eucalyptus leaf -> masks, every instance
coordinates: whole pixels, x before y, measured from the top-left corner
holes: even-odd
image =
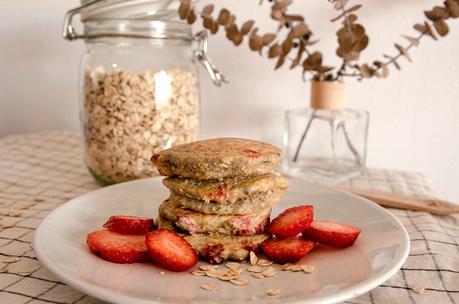
[[[449,30],[449,28],[445,21],[443,19],[439,19],[434,22],[434,27],[437,33],[442,37],[446,36],[448,34]]]

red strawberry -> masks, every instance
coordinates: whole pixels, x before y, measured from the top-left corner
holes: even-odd
[[[151,257],[154,262],[167,269],[173,271],[184,271],[190,268],[196,264],[198,259],[197,255],[189,243],[182,237],[178,234],[172,231],[162,228],[156,230],[147,234],[145,242]]]
[[[275,235],[279,238],[287,238],[294,237],[307,228],[311,224],[313,217],[313,206],[309,205],[304,205],[286,209],[268,225],[267,231]]]
[[[124,235],[104,229],[92,232],[87,235],[87,244],[90,250],[95,254],[106,260],[116,263],[131,263],[148,261],[149,257],[144,236],[130,235]]]
[[[314,220],[310,226],[302,234],[305,239],[312,240],[325,245],[342,248],[347,247],[353,244],[359,235],[361,231],[360,229],[354,226],[326,221]]]
[[[315,247],[315,243],[311,241],[308,241],[298,237],[283,239],[269,239],[265,241],[260,245],[265,254],[273,261],[280,264],[285,263],[294,263],[298,261],[306,255],[310,251]]]
[[[108,228],[109,230],[125,234],[133,234],[144,235],[155,228],[153,219],[133,216],[111,216],[108,220],[103,226],[104,228]]]

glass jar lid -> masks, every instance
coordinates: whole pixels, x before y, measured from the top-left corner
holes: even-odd
[[[82,0],[81,21],[84,22],[91,20],[117,19],[158,20],[170,20],[177,16],[177,10],[180,4],[180,0],[102,0],[96,1]]]
[[[228,82],[227,78],[214,66],[207,53],[207,31],[202,31],[193,36],[191,30],[191,26],[181,21],[169,20],[177,16],[177,8],[180,2],[177,0],[96,0],[90,2],[83,0],[82,5],[76,8],[69,10],[65,15],[62,35],[66,40],[87,39],[92,39],[114,37],[152,39],[180,39],[196,42],[197,47],[193,52],[195,59],[202,64],[209,74],[215,85],[219,86],[223,83]],[[73,17],[78,14],[81,14],[81,20],[85,25],[85,30],[83,34],[76,33],[72,23]],[[163,17],[169,16],[167,20],[160,20],[161,15]]]

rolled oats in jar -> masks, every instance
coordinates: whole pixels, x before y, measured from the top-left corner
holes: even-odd
[[[226,80],[210,62],[206,54],[206,38],[203,32],[193,36],[189,25],[183,22],[168,20],[156,20],[151,12],[152,4],[146,5],[145,1],[129,0],[123,3],[123,9],[130,7],[129,13],[139,17],[144,13],[144,17],[137,19],[123,13],[116,5],[120,1],[110,0],[92,2],[67,13],[64,26],[64,37],[70,40],[81,38],[85,40],[85,52],[82,60],[80,94],[80,115],[84,137],[84,158],[90,171],[98,182],[105,185],[154,175],[155,171],[150,161],[152,154],[175,145],[197,140],[199,133],[199,91],[196,62],[202,62],[216,85]],[[85,34],[77,35],[72,26],[72,16],[80,12]],[[172,8],[168,11],[163,7],[160,16],[174,16],[177,8]]]

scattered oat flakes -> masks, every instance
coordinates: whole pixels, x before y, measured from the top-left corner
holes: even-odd
[[[213,269],[217,269],[218,267],[218,265],[202,265],[198,268],[201,270],[205,271]]]
[[[251,277],[259,279],[262,279],[266,277],[261,273],[251,273]]]
[[[275,269],[272,267],[270,267],[266,269],[261,273],[266,277],[273,277],[276,273]]]
[[[2,230],[14,227],[15,226],[10,224],[8,225],[0,224],[0,227]]]
[[[22,276],[28,276],[33,273],[31,272],[18,272],[15,274]]]
[[[309,274],[313,272],[314,270],[314,266],[308,265],[301,265],[302,270],[306,273]]]
[[[276,296],[280,295],[281,292],[280,289],[274,288],[270,288],[272,289],[268,289],[266,293],[269,296]]]
[[[224,270],[211,269],[206,271],[205,270],[205,274],[210,277],[214,278],[218,278],[224,276],[226,273],[226,271]]]
[[[295,264],[291,266],[290,269],[291,271],[296,272],[303,271],[302,265],[297,265]]]
[[[423,294],[425,291],[425,287],[421,285],[418,285],[413,288],[411,289],[415,292],[419,294]]]
[[[248,285],[248,281],[244,279],[240,278],[236,278],[229,281],[235,285],[240,286],[244,286]]]
[[[2,262],[5,263],[12,263],[16,262],[20,260],[20,258],[12,256],[10,257],[6,257],[2,259]]]
[[[236,269],[230,269],[229,272],[231,274],[239,275],[243,273],[245,270],[243,268],[240,268]]]
[[[257,263],[258,262],[258,258],[256,254],[252,251],[250,251],[250,261],[251,265],[255,266]]]
[[[272,265],[273,263],[272,261],[265,259],[260,259],[257,261],[257,265],[264,267]]]
[[[205,276],[206,274],[204,271],[200,270],[194,270],[190,273],[193,275],[198,276]]]
[[[235,270],[240,268],[240,264],[235,262],[227,262],[226,261],[225,266],[230,269]]]
[[[263,271],[263,269],[261,267],[257,266],[251,266],[247,268],[247,271],[250,272],[255,273],[259,273]]]
[[[295,265],[291,263],[287,263],[283,265],[282,264],[281,270],[283,271],[287,271],[291,270],[291,268]]]
[[[229,281],[237,278],[239,277],[238,273],[237,275],[226,273],[228,274],[226,274],[222,276],[218,277],[218,279],[224,281]]]
[[[13,217],[18,217],[22,215],[22,212],[16,209],[10,209],[7,214],[8,216]]]
[[[34,196],[33,201],[38,202],[43,202],[46,200],[43,198],[39,197],[35,197]]]
[[[217,285],[210,283],[205,283],[201,285],[201,288],[207,291],[217,291],[219,289]]]

